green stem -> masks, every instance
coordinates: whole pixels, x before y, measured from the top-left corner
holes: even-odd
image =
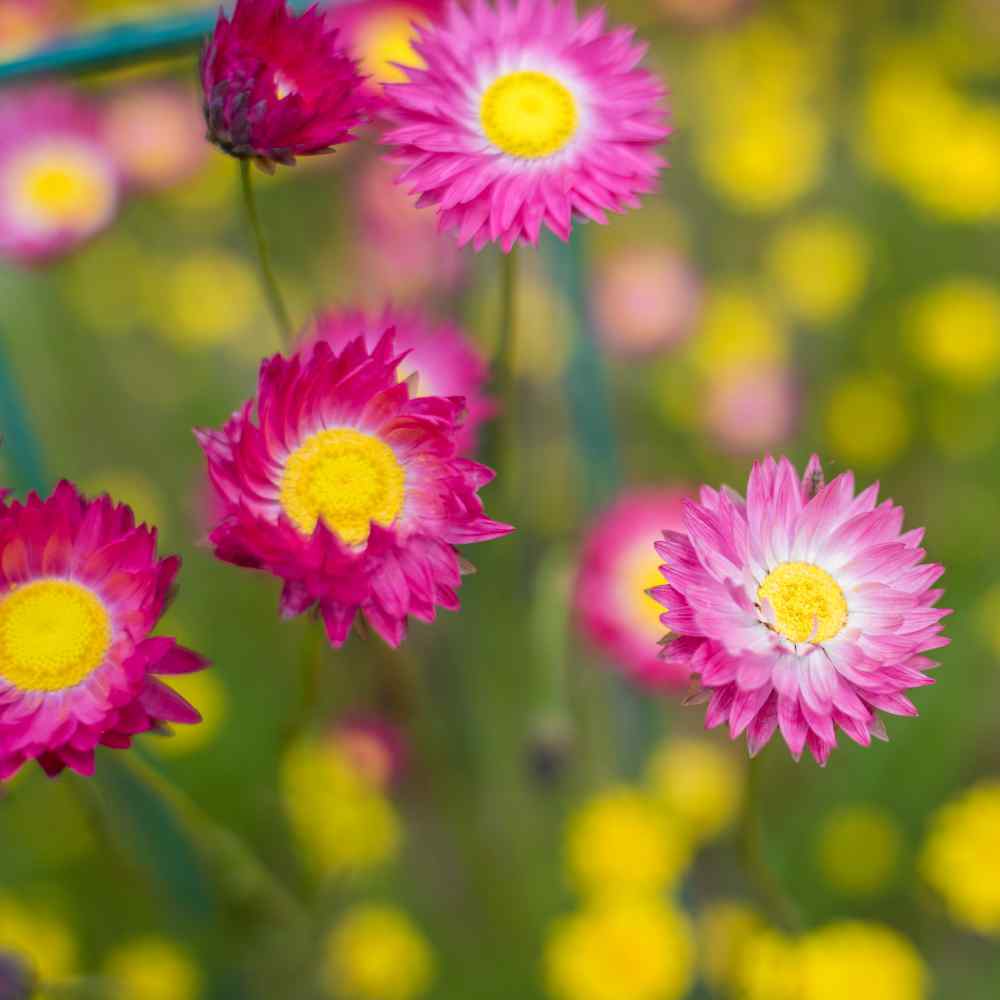
[[[317,618],[308,622],[302,640],[300,652],[300,701],[296,712],[289,721],[284,734],[283,743],[286,749],[307,733],[316,716],[322,688],[323,655],[326,644],[325,630],[322,621]]]
[[[149,766],[134,750],[117,756],[134,779],[146,788],[173,817],[179,828],[185,831],[227,902],[243,912],[250,910],[265,916],[276,925],[300,928],[308,928],[309,916],[304,907],[292,894],[263,864],[248,846],[233,833],[213,819],[159,772]]]
[[[802,920],[798,908],[786,892],[767,860],[765,846],[761,802],[762,765],[759,757],[749,760],[747,776],[747,788],[742,835],[742,851],[746,874],[772,919],[786,931],[797,932],[802,929]]]
[[[516,377],[515,373],[517,342],[517,250],[515,248],[501,257],[500,320],[499,336],[494,361],[494,375],[501,406],[497,461],[505,477],[507,496],[516,496],[517,458],[517,434]]]
[[[252,161],[244,158],[239,160],[243,196],[247,215],[256,246],[259,274],[262,286],[284,345],[289,348],[294,342],[294,329],[273,270],[269,250],[260,221],[252,176]]]

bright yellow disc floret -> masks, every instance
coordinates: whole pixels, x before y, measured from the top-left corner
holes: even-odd
[[[813,642],[820,643],[834,638],[846,622],[848,609],[844,593],[831,575],[821,568],[812,564],[800,562],[781,563],[771,571],[758,589],[757,598],[760,603],[769,602],[774,611],[774,628],[793,643]]]
[[[484,93],[480,108],[480,119],[487,138],[498,148],[509,155],[529,159],[543,158],[557,153],[567,145],[577,131],[579,119],[576,101],[568,88],[552,76],[536,71],[518,71],[499,77]]]

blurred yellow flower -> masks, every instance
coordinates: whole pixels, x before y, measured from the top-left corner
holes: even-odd
[[[734,97],[733,106],[724,113],[706,116],[694,137],[694,158],[705,180],[718,194],[740,210],[756,213],[774,213],[786,208],[814,188],[819,181],[825,160],[827,135],[822,119],[806,105],[798,103],[776,104],[757,94],[752,97]]]
[[[910,436],[910,420],[905,401],[897,384],[889,379],[868,375],[859,374],[845,377],[835,382],[829,398],[826,417],[826,429],[831,449],[837,458],[847,463],[866,464],[881,464],[894,458],[907,447]]]
[[[70,976],[76,971],[77,947],[75,939],[68,925],[53,915],[39,912],[35,907],[27,907],[8,896],[0,896],[0,951],[8,951],[23,959],[42,981],[56,981]]]
[[[766,928],[748,936],[738,954],[734,972],[735,994],[743,1000],[804,1000],[799,989],[799,969],[795,941],[776,930]]]
[[[1000,658],[1000,583],[995,583],[987,591],[980,602],[979,613],[980,630],[989,644],[994,655]]]
[[[926,1000],[929,972],[919,953],[907,939],[891,928],[876,923],[842,920],[808,932],[796,940],[772,930],[766,930],[751,937],[742,950],[737,995],[743,1000],[864,1000]]]
[[[974,278],[956,278],[943,283],[924,293],[914,304],[912,311],[912,338],[914,350],[918,358],[927,369],[957,383],[972,387],[980,386],[995,380],[1000,370],[1000,294],[987,282]]]
[[[764,920],[755,910],[745,903],[733,900],[726,900],[709,904],[702,913],[698,925],[702,971],[705,981],[714,993],[726,993],[735,992],[739,984],[739,973],[742,965],[744,949],[750,940],[759,932],[765,929]]]
[[[207,670],[189,674],[171,676],[169,685],[198,709],[202,716],[202,722],[194,726],[181,726],[171,727],[171,736],[150,741],[152,748],[165,756],[184,756],[202,748],[215,739],[228,713],[228,698],[225,688],[215,670]]]
[[[821,827],[818,848],[820,868],[828,883],[842,893],[854,895],[870,895],[884,889],[893,877],[902,848],[902,837],[897,824],[885,809],[872,805],[853,805],[839,808],[830,814]]]
[[[801,1000],[914,1000],[924,1000],[928,991],[928,970],[920,954],[907,939],[891,928],[869,922],[845,921],[828,925],[805,935],[797,947],[797,958]]]
[[[426,21],[417,7],[409,8],[401,6],[381,13],[374,12],[362,26],[353,49],[359,54],[362,72],[372,77],[377,83],[394,83],[406,81],[407,77],[400,65],[422,68],[426,63],[415,51],[412,45],[416,33],[413,25]]]
[[[129,942],[112,952],[105,965],[105,975],[113,983],[111,995],[116,1000],[198,1000],[202,992],[202,980],[198,966],[184,948],[170,940],[152,936]]]
[[[690,843],[678,824],[667,816],[652,799],[626,786],[619,786],[596,795],[571,818],[567,834],[567,861],[572,882],[582,892],[591,896],[651,892],[673,885],[689,864],[691,852]]]
[[[326,940],[324,959],[324,980],[330,995],[355,1000],[412,1000],[423,995],[429,988],[433,972],[432,956],[424,937],[405,913],[393,906],[372,904],[361,904],[348,911],[330,932]]]
[[[600,903],[556,922],[549,935],[545,955],[545,974],[549,993],[560,1000],[676,1000],[687,993],[693,977],[695,958],[694,938],[688,918],[672,906],[654,898],[630,898]]]
[[[765,299],[751,289],[735,282],[725,282],[710,290],[692,348],[692,357],[697,370],[704,375],[716,376],[730,369],[740,369],[757,364],[772,364],[784,361],[788,352],[784,330]]]
[[[796,220],[779,231],[768,248],[767,262],[771,278],[783,302],[794,315],[809,323],[824,324],[836,321],[856,305],[864,290],[869,274],[871,253],[868,241],[862,231],[845,217],[830,213],[813,215]]]
[[[302,741],[287,752],[282,771],[282,788],[286,811],[293,829],[313,865],[322,873],[335,876],[365,873],[381,867],[394,859],[398,852],[401,836],[400,823],[392,803],[354,767],[334,741]]]
[[[237,338],[262,311],[255,275],[249,261],[238,255],[218,248],[205,248],[164,262],[163,284],[164,304],[156,323],[160,333],[179,347],[194,348],[223,343]]]
[[[920,866],[924,878],[942,897],[953,920],[960,925],[985,935],[1000,936],[1000,851],[996,848],[1000,841],[1000,779],[986,779],[973,786],[935,814],[923,851]]]
[[[676,740],[666,742],[655,751],[646,767],[650,790],[672,817],[678,820],[696,842],[713,839],[730,827],[738,816],[743,798],[743,772],[729,752],[706,740]]]

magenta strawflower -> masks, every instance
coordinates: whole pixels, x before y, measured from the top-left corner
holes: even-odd
[[[116,213],[122,192],[118,167],[104,140],[99,113],[91,103],[67,88],[46,85],[29,90],[14,90],[0,96],[0,255],[24,264],[40,264],[71,251],[109,225]]]
[[[398,371],[398,378],[405,379],[417,372],[415,391],[427,396],[460,396],[465,398],[466,417],[456,432],[455,440],[458,453],[469,454],[475,451],[479,427],[494,415],[496,407],[485,391],[489,375],[488,365],[478,349],[461,330],[451,323],[434,323],[417,312],[387,308],[378,316],[370,316],[358,311],[333,311],[321,315],[303,343],[304,350],[323,340],[336,354],[358,337],[362,337],[368,349],[372,350],[386,331],[394,330],[396,349],[407,354]]]
[[[806,745],[821,765],[836,745],[836,727],[860,745],[869,746],[872,737],[888,738],[877,711],[912,716],[918,712],[903,692],[932,682],[925,672],[936,664],[922,654],[947,645],[940,622],[949,611],[933,607],[943,592],[932,588],[944,568],[923,562],[922,528],[902,533],[903,510],[888,500],[877,505],[877,483],[855,496],[853,474],[846,472],[824,486],[820,460],[813,455],[801,480],[787,458],[754,463],[745,500],[730,489],[702,488],[700,503],[685,501],[683,533],[669,530],[655,547],[665,562],[661,569],[668,582],[651,592],[667,609],[661,620],[677,637],[666,646],[671,658],[685,660],[708,696],[707,728],[727,722],[733,739],[746,731],[751,754],[756,754],[778,727],[796,760]]]
[[[573,0],[502,0],[497,7],[480,0],[468,10],[453,1],[440,21],[420,28],[415,48],[425,67],[406,69],[408,82],[385,86],[392,125],[384,140],[394,148],[391,159],[405,168],[398,180],[425,205],[437,205],[441,229],[455,231],[460,244],[471,242],[478,249],[493,241],[509,252],[519,239],[535,244],[544,225],[564,240],[569,237],[574,217],[605,223],[607,213],[638,206],[640,194],[652,191],[665,161],[655,150],[669,134],[664,86],[650,73],[638,67],[646,46],[635,43],[631,29],[605,30],[605,13],[599,9],[579,18]]]
[[[157,559],[155,529],[136,524],[131,510],[104,497],[89,502],[68,482],[61,482],[46,501],[31,493],[25,503],[0,499],[0,779],[13,775],[26,761],[34,759],[52,776],[68,767],[86,776],[93,772],[95,747],[128,748],[135,734],[164,727],[164,723],[195,723],[201,720],[197,711],[155,676],[200,671],[207,661],[168,638],[149,635],[166,607],[181,561],[176,557]]]
[[[203,52],[201,66],[205,118],[210,139],[228,153],[239,158],[252,158],[269,170],[276,163],[292,165],[296,157],[330,152],[334,146],[353,140],[352,130],[369,119],[369,104],[357,66],[340,45],[337,31],[326,24],[323,13],[314,7],[297,17],[291,13],[285,0],[238,0],[230,20],[221,11],[217,25]]]
[[[605,653],[631,678],[647,688],[674,689],[685,686],[690,678],[687,665],[659,655],[663,629],[660,619],[662,607],[645,592],[661,580],[654,544],[665,529],[682,529],[682,492],[668,489],[638,489],[623,493],[610,508],[599,515],[585,538],[574,590],[574,604],[578,620],[590,640]]]
[[[331,644],[342,645],[358,613],[393,647],[405,638],[408,616],[433,622],[437,606],[456,611],[463,564],[454,545],[498,538],[513,529],[486,517],[477,491],[495,475],[489,468],[456,456],[456,441],[465,404],[461,397],[410,397],[410,383],[397,381],[397,369],[405,362],[388,331],[370,351],[360,336],[336,354],[326,342],[288,360],[278,355],[262,363],[257,397],[248,401],[221,429],[196,432],[208,461],[209,475],[226,513],[209,537],[220,560],[268,572],[284,580],[281,613],[290,618],[318,605]]]

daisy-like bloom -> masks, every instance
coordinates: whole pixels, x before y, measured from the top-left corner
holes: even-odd
[[[449,323],[434,323],[420,313],[387,308],[377,318],[357,311],[329,312],[319,317],[302,348],[308,350],[321,341],[327,343],[336,354],[360,336],[371,351],[385,332],[394,329],[396,348],[408,354],[397,372],[400,381],[417,374],[416,386],[422,396],[461,396],[465,398],[465,418],[456,435],[456,445],[460,453],[467,454],[475,451],[480,426],[495,414],[496,406],[485,390],[489,377],[488,364],[479,349],[459,328]]]
[[[573,0],[502,0],[497,7],[478,1],[468,11],[453,0],[440,21],[420,28],[414,47],[425,67],[405,69],[409,82],[386,85],[392,126],[385,136],[394,162],[405,167],[399,179],[422,205],[436,205],[442,230],[454,230],[461,245],[471,242],[477,249],[496,241],[508,253],[520,239],[535,244],[544,225],[563,240],[569,238],[574,217],[605,223],[607,212],[639,206],[638,195],[652,191],[665,161],[655,150],[669,134],[664,87],[651,73],[637,66],[645,51],[626,27],[606,32],[603,9],[579,18]]]
[[[165,723],[197,723],[200,714],[154,675],[186,674],[206,667],[206,660],[168,638],[149,635],[164,611],[181,561],[176,557],[157,559],[155,530],[135,523],[131,510],[104,497],[89,502],[68,482],[61,482],[46,501],[31,493],[25,503],[9,502],[0,507],[0,779],[12,776],[26,761],[34,759],[52,776],[68,766],[83,775],[93,774],[95,747],[128,748],[135,734],[163,727]]]
[[[182,183],[196,174],[206,161],[210,148],[204,141],[204,127],[194,95],[189,89],[172,83],[155,83],[127,89],[112,97],[105,111],[105,132],[108,143],[119,163],[129,187],[141,191],[160,191]]]
[[[406,79],[402,66],[422,66],[422,61],[413,48],[417,25],[427,23],[440,16],[445,6],[445,0],[358,0],[358,2],[336,4],[329,8],[326,16],[329,24],[340,30],[344,44],[359,61],[361,70],[380,92],[382,83],[399,82]]]
[[[778,728],[796,760],[806,745],[821,765],[836,745],[836,727],[864,747],[873,737],[888,738],[877,709],[897,716],[918,714],[903,692],[932,682],[925,672],[935,664],[923,654],[947,644],[940,621],[949,611],[933,607],[943,591],[931,589],[944,568],[923,562],[922,529],[902,533],[903,510],[888,500],[877,504],[877,483],[855,496],[853,473],[844,473],[825,486],[819,458],[812,456],[801,480],[789,460],[768,458],[752,467],[746,499],[728,489],[703,488],[699,503],[684,501],[684,533],[668,530],[656,547],[667,583],[650,591],[667,609],[661,620],[677,635],[668,646],[671,657],[686,661],[708,698],[707,728],[728,722],[733,739],[746,731],[750,754],[756,754]]]
[[[318,605],[331,644],[342,646],[358,613],[393,647],[405,638],[408,615],[431,623],[438,606],[457,611],[462,562],[454,545],[498,538],[513,529],[486,517],[477,491],[494,477],[490,469],[456,455],[456,441],[464,406],[461,397],[410,397],[410,381],[399,382],[397,372],[406,355],[396,353],[392,332],[385,333],[370,351],[360,336],[336,353],[324,341],[288,359],[276,355],[262,364],[257,398],[249,400],[220,430],[199,430],[198,438],[207,458],[210,478],[226,513],[209,537],[220,560],[268,572],[284,580],[281,613],[290,618]]]
[[[367,120],[369,104],[357,66],[341,47],[336,30],[325,23],[323,12],[314,7],[299,16],[291,14],[285,0],[238,0],[230,21],[221,11],[217,25],[202,54],[201,69],[205,116],[210,139],[227,153],[239,158],[254,158],[264,169],[273,169],[274,164],[293,164],[297,156],[321,154],[355,138],[351,130]]]
[[[39,264],[68,252],[106,227],[114,218],[120,199],[121,184],[117,164],[103,139],[99,114],[94,107],[71,91],[48,85],[37,89],[10,92],[0,99],[0,255],[24,264]]]
[[[670,489],[640,489],[623,493],[615,503],[598,517],[585,539],[574,590],[574,604],[579,624],[590,640],[631,678],[647,688],[676,690],[686,686],[690,677],[687,664],[661,656],[663,629],[660,619],[662,608],[646,591],[662,582],[653,546],[665,529],[682,530],[683,493]]]

